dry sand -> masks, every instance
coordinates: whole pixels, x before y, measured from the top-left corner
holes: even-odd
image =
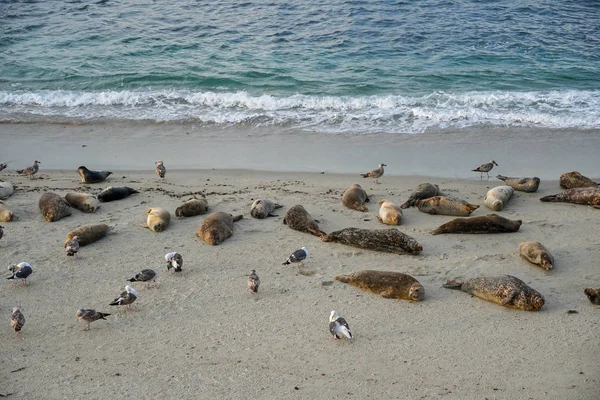
[[[102,184],[81,185],[75,171],[44,170],[37,180],[19,177],[11,169],[0,172],[0,178],[16,184],[15,194],[4,203],[17,214],[17,221],[4,223],[6,236],[0,240],[0,266],[26,261],[35,267],[28,288],[4,280],[0,298],[0,311],[4,319],[0,355],[0,393],[23,399],[118,399],[200,398],[259,399],[289,398],[422,399],[594,399],[600,396],[598,333],[599,310],[583,295],[583,288],[600,286],[598,221],[600,210],[569,204],[540,203],[539,197],[561,191],[556,181],[543,181],[537,194],[517,192],[500,215],[524,221],[518,233],[489,235],[430,235],[430,231],[454,217],[426,215],[413,208],[405,210],[400,230],[416,238],[425,248],[419,256],[388,254],[322,242],[316,237],[292,230],[282,223],[287,208],[302,203],[327,233],[346,227],[383,228],[376,218],[380,198],[402,203],[420,182],[437,183],[444,192],[482,205],[473,215],[488,214],[482,200],[488,189],[502,182],[397,176],[384,176],[379,186],[354,174],[260,172],[243,170],[168,170],[166,180],[158,182],[152,171],[117,171]],[[234,228],[234,235],[219,246],[209,246],[194,235],[206,215],[173,220],[167,230],[159,234],[141,227],[147,207],[164,207],[172,212],[193,190],[206,193],[211,211],[224,211],[245,216]],[[515,311],[441,286],[449,279],[500,274],[513,274],[546,296],[546,305],[538,312]],[[425,286],[426,298],[418,303],[385,299],[331,279],[336,275],[366,268],[404,272],[413,275]],[[74,189],[95,194],[108,185],[134,187],[142,192],[120,201],[104,203],[94,215],[73,210],[73,215],[53,223],[44,222],[36,202],[48,190],[62,195]],[[62,247],[68,231],[83,224],[104,222],[113,227],[111,235],[80,250],[80,259],[67,257]],[[127,279],[145,267],[158,271],[158,289],[148,289],[137,283],[139,297],[130,313],[108,305],[124,288]],[[555,269],[547,272],[518,257],[520,241],[541,241],[556,257]],[[351,183],[361,183],[372,199],[367,214],[342,208],[340,197]],[[328,331],[328,317],[332,308],[349,321],[354,341],[332,341]],[[276,217],[261,220],[250,218],[250,204],[256,198],[270,198],[284,205]],[[112,313],[106,321],[93,322],[90,332],[74,317],[78,307]],[[280,265],[291,252],[305,245],[311,251],[304,268]],[[163,255],[179,250],[185,261],[183,274],[167,273]],[[27,320],[20,335],[9,329],[10,308],[20,306]],[[247,273],[255,268],[261,279],[259,295],[252,295],[246,287]]]

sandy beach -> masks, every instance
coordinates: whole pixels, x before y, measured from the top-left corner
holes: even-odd
[[[16,221],[3,223],[5,233],[0,242],[0,265],[5,266],[27,260],[35,268],[26,288],[4,279],[0,300],[4,337],[0,345],[0,394],[21,399],[113,399],[204,398],[253,399],[297,398],[412,399],[592,399],[600,397],[600,353],[598,349],[598,307],[590,304],[582,289],[600,286],[598,222],[600,211],[588,206],[540,202],[539,197],[560,192],[559,173],[576,170],[595,179],[599,136],[579,132],[570,139],[549,132],[546,142],[523,136],[502,146],[468,140],[451,141],[447,148],[431,137],[377,138],[370,148],[365,138],[351,139],[341,148],[339,137],[312,141],[305,137],[259,142],[257,138],[196,137],[195,142],[173,133],[174,152],[166,152],[169,135],[157,142],[147,141],[153,132],[137,131],[122,141],[120,127],[113,127],[114,137],[83,132],[90,129],[109,130],[111,126],[0,125],[1,158],[13,161],[0,177],[15,186],[15,192],[4,204],[15,213]],[[386,228],[376,218],[379,199],[403,203],[420,182],[437,183],[443,192],[481,205],[472,216],[491,213],[482,203],[487,190],[503,183],[495,178],[481,181],[471,169],[493,157],[500,164],[489,175],[540,176],[542,180],[538,193],[517,192],[499,215],[524,221],[517,233],[474,235],[430,235],[432,230],[455,217],[427,215],[414,208],[406,209],[399,229],[422,243],[423,252],[417,256],[383,253],[319,241],[317,237],[295,231],[281,223],[288,208],[301,203],[327,233],[347,227]],[[441,286],[449,279],[502,275],[514,275],[544,295],[546,303],[539,312],[516,311]],[[385,299],[336,281],[332,277],[364,268],[410,273],[425,287],[425,298],[421,303]],[[141,192],[118,202],[104,203],[93,215],[79,212],[53,223],[44,222],[37,203],[45,191],[63,195],[72,190],[95,194],[108,186],[130,186]],[[194,235],[206,215],[176,219],[174,209],[198,190],[206,194],[210,212],[221,211],[245,216],[234,225],[234,235],[218,246],[208,245]],[[111,225],[109,236],[80,250],[80,258],[67,257],[62,247],[68,231],[91,222]],[[140,294],[130,313],[108,305],[123,290],[127,280],[145,267],[158,271],[157,289],[134,283]],[[518,248],[522,241],[540,241],[556,258],[555,268],[547,272],[519,257]],[[343,208],[339,198],[352,183],[360,183],[370,196],[369,212],[363,213]],[[174,217],[167,230],[158,234],[142,227],[147,207],[166,207]],[[327,320],[333,308],[348,321],[355,339],[331,341]],[[269,198],[285,206],[275,216],[261,221],[250,216],[250,204],[257,198]],[[75,170],[80,165],[114,171],[105,183],[82,185]],[[74,315],[80,307],[113,314],[85,331]],[[310,252],[304,268],[280,265],[292,251],[306,245]],[[164,254],[178,250],[185,260],[183,274],[167,273]],[[357,175],[384,161],[389,166],[379,185]],[[9,329],[10,309],[20,306],[27,320],[20,335]],[[31,164],[32,156],[42,162],[38,179],[31,180],[14,172]],[[258,295],[250,294],[245,283],[252,268],[262,279]],[[164,159],[168,176],[160,182],[153,171],[153,161]],[[442,164],[433,164],[427,154],[443,154]],[[525,159],[526,148],[540,151]],[[348,156],[365,153],[364,159]]]

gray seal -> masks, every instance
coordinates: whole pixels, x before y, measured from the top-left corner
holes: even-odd
[[[417,255],[421,253],[423,246],[410,236],[403,233],[396,228],[380,229],[370,229],[346,228],[341,230],[333,232],[320,238],[324,242],[334,242],[356,247],[378,251],[400,254],[408,254]]]
[[[88,169],[84,166],[80,166],[77,171],[81,179],[81,182],[86,184],[97,183],[104,181],[108,176],[113,173],[109,171],[92,171]]]
[[[102,190],[98,195],[98,199],[102,202],[108,202],[112,201],[119,200],[126,198],[133,194],[139,193],[138,191],[132,188],[128,187],[114,187],[110,186]]]
[[[359,211],[364,212],[368,211],[368,208],[363,203],[369,202],[369,198],[365,190],[361,186],[357,184],[352,184],[350,188],[345,191],[342,198],[342,203],[345,207]]]
[[[321,237],[327,235],[326,233],[320,230],[316,220],[314,220],[310,214],[306,210],[302,205],[294,205],[289,209],[282,223],[288,225],[291,229]]]
[[[272,216],[274,217],[278,215],[272,214],[275,210],[283,207],[283,206],[268,199],[257,199],[252,203],[250,212],[252,217],[259,219],[263,219]]]
[[[418,185],[417,189],[413,192],[407,201],[399,206],[404,209],[414,206],[418,200],[425,199],[439,195],[439,189],[438,185],[427,183],[423,183]]]
[[[512,187],[514,190],[519,191],[531,193],[537,191],[539,187],[540,181],[539,177],[508,177],[500,175],[497,175],[496,178],[503,181],[506,185]]]
[[[592,206],[595,208],[600,209],[600,186],[593,187],[581,187],[569,189],[559,194],[542,197],[539,201],[546,202],[565,202]]]

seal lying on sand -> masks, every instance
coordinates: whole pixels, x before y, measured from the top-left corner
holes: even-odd
[[[333,242],[366,249],[399,254],[409,254],[418,255],[422,250],[422,246],[415,239],[410,236],[405,234],[394,228],[384,229],[370,229],[346,228],[341,230],[333,232],[321,238],[322,242]]]
[[[113,173],[109,171],[92,171],[88,169],[84,166],[80,166],[77,170],[82,182],[87,184],[94,183],[98,183],[104,181],[108,176]]]
[[[85,213],[92,213],[96,211],[100,207],[100,203],[98,199],[94,196],[90,194],[84,193],[70,192],[65,195],[66,201],[73,207]]]
[[[538,292],[527,285],[522,280],[510,275],[492,277],[480,277],[469,279],[464,281],[452,280],[443,285],[446,288],[460,290],[485,300],[490,301],[503,306],[525,311],[537,311],[543,306],[545,301],[543,296]]]
[[[6,207],[2,201],[0,201],[0,222],[9,222],[13,220],[14,219],[14,215],[12,211],[11,211]]]
[[[252,203],[250,212],[252,217],[259,219],[263,219],[272,216],[274,217],[278,215],[273,214],[274,210],[277,209],[282,208],[283,206],[268,199],[257,199]]]
[[[529,177],[518,178],[520,177],[508,177],[500,175],[497,175],[496,178],[503,181],[506,185],[511,187],[517,191],[529,192],[529,193],[538,191],[540,180],[538,177],[529,178]]]
[[[400,206],[403,210],[404,209],[414,206],[418,200],[425,199],[439,195],[439,189],[438,185],[427,183],[423,183],[418,185],[417,189],[413,192],[407,201]]]
[[[473,211],[480,207],[477,205],[471,204],[464,200],[443,196],[436,196],[425,199],[419,200],[414,204],[419,210],[419,211],[433,215],[469,216]]]
[[[317,223],[305,209],[302,205],[294,205],[289,209],[284,218],[283,223],[288,225],[291,229],[321,237],[328,235],[319,229]]]
[[[565,173],[560,176],[559,183],[562,188],[567,189],[577,188],[584,187],[591,187],[598,186],[599,184],[587,177],[582,175],[576,171]]]
[[[208,209],[208,203],[206,198],[204,194],[200,194],[200,198],[196,197],[196,194],[192,194],[193,198],[189,199],[182,204],[176,209],[175,214],[178,217],[189,217],[198,215],[206,213]]]
[[[587,288],[583,290],[585,291],[584,292],[592,304],[599,305],[600,305],[600,288]]]
[[[162,208],[157,207],[153,208],[148,208],[146,211],[147,216],[146,221],[146,227],[155,232],[160,232],[164,231],[169,224],[171,219],[171,216],[169,212]]]
[[[501,211],[510,199],[514,193],[514,189],[509,186],[499,186],[489,190],[484,200],[484,204],[489,208],[495,211]]]
[[[243,219],[242,215],[235,216],[235,217],[230,214],[223,212],[213,212],[206,217],[201,226],[197,230],[195,234],[207,243],[213,245],[217,245],[233,235],[233,223]]]
[[[545,246],[538,242],[521,242],[519,248],[519,252],[520,256],[524,258],[528,261],[545,269],[545,270],[549,270],[553,268],[554,263],[554,259],[552,255]]]
[[[52,222],[57,221],[64,217],[72,215],[71,207],[67,201],[62,197],[57,194],[48,192],[43,194],[40,199],[38,204],[44,218],[48,222]]]
[[[510,220],[495,214],[489,214],[485,216],[481,216],[461,218],[456,218],[442,225],[432,232],[433,235],[448,233],[502,233],[517,232],[522,224],[522,220]]]
[[[368,211],[367,207],[363,205],[365,202],[369,202],[368,196],[365,190],[361,186],[357,184],[352,184],[350,188],[345,191],[342,198],[342,203],[345,207],[359,211],[364,212]]]
[[[9,182],[0,182],[0,200],[4,200],[8,198],[13,194],[14,190],[13,185]]]
[[[402,210],[399,205],[384,199],[379,201],[380,209],[377,218],[381,223],[392,225],[400,225],[402,217]]]
[[[128,187],[114,187],[110,186],[102,190],[98,195],[98,199],[102,202],[108,202],[112,201],[119,200],[126,198],[133,194],[139,193],[138,191],[132,188]]]
[[[350,284],[368,292],[388,298],[418,301],[423,300],[425,294],[423,286],[413,277],[402,273],[386,271],[366,270],[356,271],[346,275],[335,276],[334,279],[344,283]]]
[[[75,236],[79,237],[79,246],[85,246],[94,242],[106,236],[109,230],[109,226],[105,224],[95,224],[93,225],[85,225],[74,230],[68,233],[66,237],[65,244],[72,240]]]
[[[577,204],[590,205],[596,208],[600,209],[600,186],[596,186],[594,187],[586,187],[569,189],[559,194],[542,197],[539,201],[546,202],[565,202]]]

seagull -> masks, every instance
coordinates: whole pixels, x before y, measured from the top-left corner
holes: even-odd
[[[15,331],[16,332],[20,332],[22,328],[25,323],[25,318],[19,308],[15,307],[12,309],[11,320],[11,326]]]
[[[300,263],[303,267],[303,261],[307,258],[309,254],[307,249],[305,248],[307,247],[302,247],[302,248],[293,252],[286,261],[281,264],[284,265],[288,265],[291,263]]]
[[[155,164],[157,164],[156,170],[155,170],[157,175],[161,178],[164,178],[166,173],[166,169],[163,163],[163,161],[160,160],[155,162]]]
[[[379,184],[378,180],[384,173],[384,166],[388,166],[387,165],[383,163],[379,164],[378,168],[369,172],[364,174],[359,174],[364,178],[369,178],[367,177],[373,178],[375,179],[375,183]]]
[[[489,172],[493,167],[494,165],[498,166],[498,164],[493,160],[492,160],[488,163],[486,163],[481,165],[472,171],[475,172],[480,172],[481,174],[481,179],[482,181],[483,173],[487,174],[488,181],[489,179]]]
[[[344,318],[338,316],[335,310],[332,310],[330,316],[329,321],[329,330],[333,337],[333,340],[340,339],[344,337],[348,339],[352,339],[352,335],[348,324]]]
[[[14,264],[8,267],[8,269],[13,275],[6,279],[23,279],[23,284],[27,287],[27,283],[26,279],[31,275],[33,271],[32,266],[26,262],[22,262],[18,264]]]
[[[15,171],[21,175],[28,175],[32,180],[34,175],[38,172],[39,168],[38,164],[42,163],[36,160],[35,160],[32,167],[28,167],[24,169]]]
[[[182,257],[179,253],[175,252],[171,252],[165,255],[165,259],[167,262],[167,267],[169,271],[172,267],[173,268],[175,272],[180,272],[182,271],[183,261]]]
[[[155,271],[151,269],[143,269],[132,278],[127,280],[130,282],[147,282],[147,286],[145,287],[149,288],[149,281],[151,281],[155,282],[155,280],[157,275]]]
[[[86,330],[90,330],[90,324],[95,321],[101,319],[106,320],[105,316],[109,316],[112,314],[98,312],[92,309],[79,309],[76,313],[77,319],[82,322],[86,322],[88,325]]]
[[[66,243],[65,243],[64,247],[68,256],[77,256],[80,245],[79,244],[79,236],[74,236],[71,240]]]
[[[119,297],[114,300],[108,305],[125,305],[127,311],[132,311],[130,305],[137,299],[138,295],[137,291],[127,284],[125,287],[125,291],[122,292]]]
[[[258,290],[260,283],[260,279],[256,273],[257,272],[253,269],[250,274],[248,280],[248,286],[251,292],[256,293],[258,292]]]
[[[7,163],[0,163],[0,171],[4,170],[7,166]]]

